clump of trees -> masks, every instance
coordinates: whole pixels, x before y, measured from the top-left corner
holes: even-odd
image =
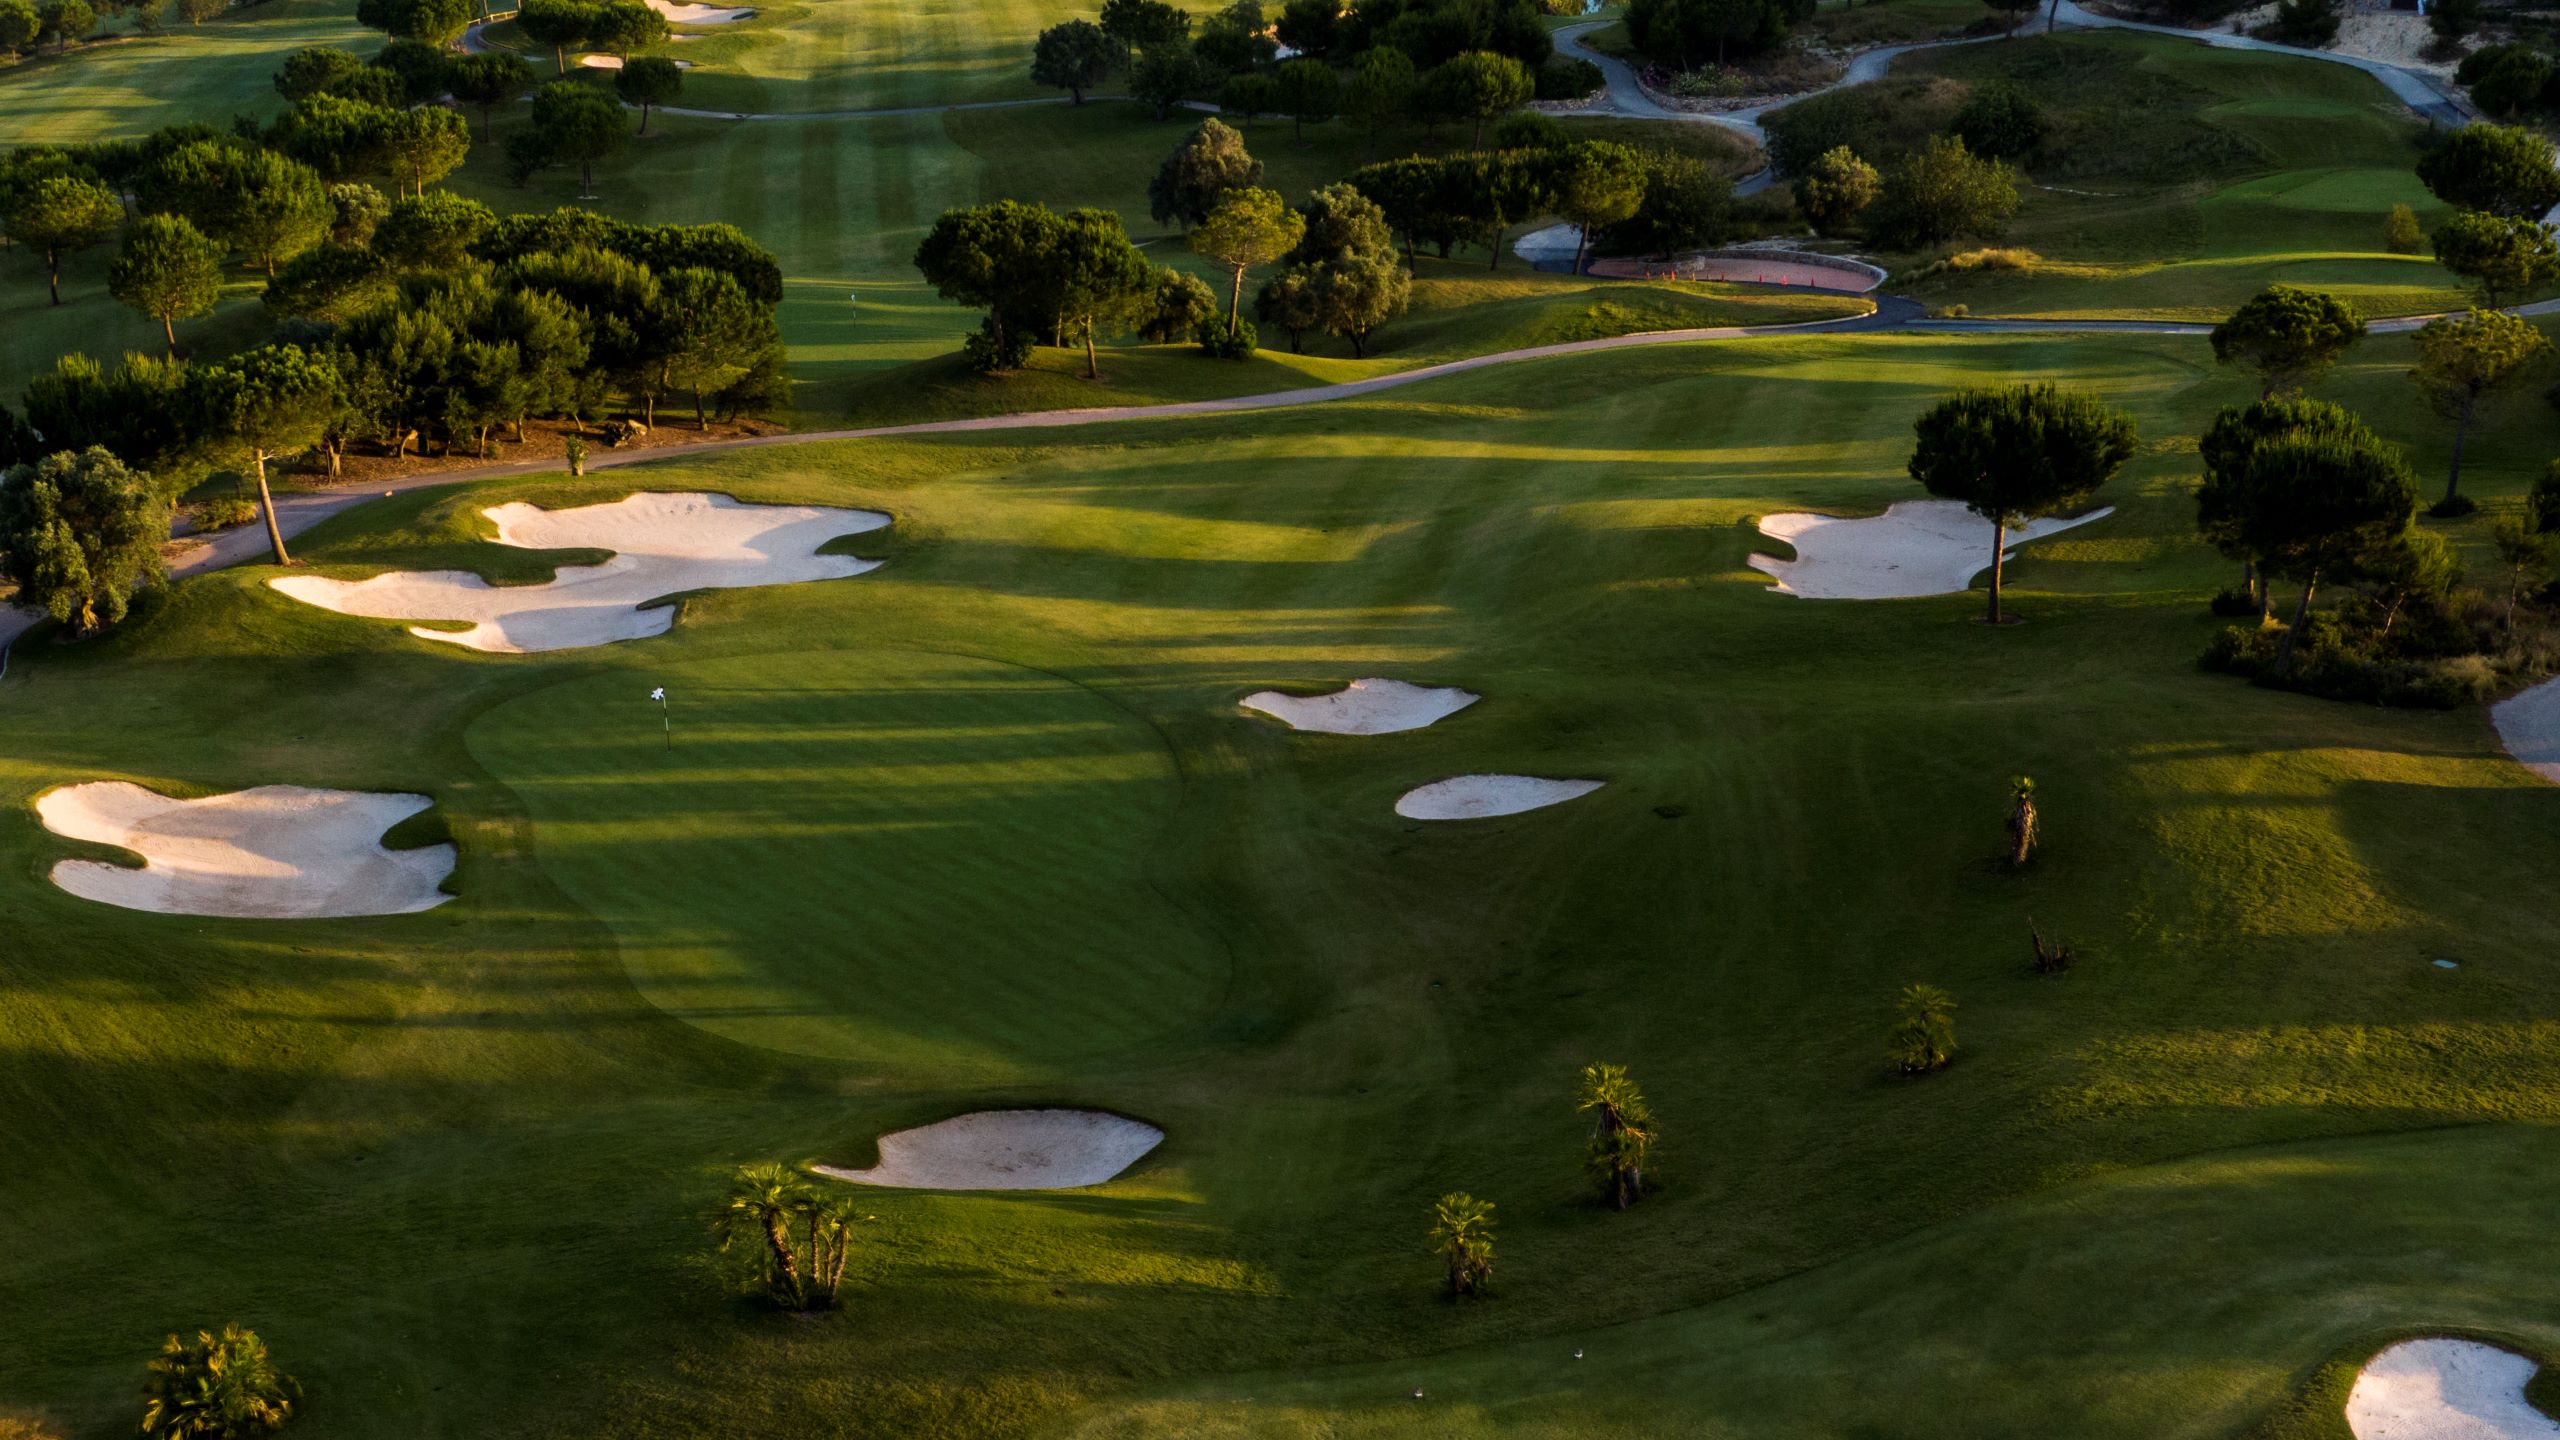
[[[62,623],[74,638],[85,637],[124,619],[133,594],[166,575],[159,549],[169,536],[171,501],[105,449],[92,447],[79,452],[62,452],[0,472],[0,571],[19,586],[18,601]]]
[[[986,311],[979,330],[963,343],[964,360],[975,373],[998,374],[1022,367],[1043,335],[1062,346],[1072,334],[1085,348],[1088,378],[1099,378],[1095,336],[1132,329],[1164,339],[1168,310],[1177,316],[1187,335],[1201,320],[1197,282],[1151,265],[1130,242],[1116,213],[1088,208],[1060,215],[1040,205],[1005,201],[945,212],[918,245],[914,260],[920,272],[945,298]]]
[[[149,1367],[141,1432],[149,1440],[250,1440],[279,1431],[291,1420],[301,1396],[300,1386],[276,1365],[262,1339],[246,1327],[228,1323],[220,1332],[199,1331],[191,1341],[171,1334]]]
[[[2201,659],[2205,668],[2249,677],[2264,685],[2368,703],[2447,707],[2481,700],[2506,677],[2532,677],[2548,667],[2549,645],[2513,629],[2527,585],[2547,576],[2545,553],[2530,536],[2546,533],[2531,505],[2498,538],[2507,581],[2505,606],[2462,583],[2461,567],[2443,539],[2414,527],[2418,484],[2401,455],[2350,413],[2321,401],[2266,401],[2222,411],[2202,441],[2205,476],[2197,494],[2199,532],[2225,554],[2251,564],[2260,579],[2257,623],[2222,631]],[[2278,580],[2302,586],[2288,624],[2270,624],[2266,588]],[[2316,597],[2333,581],[2343,597],[2327,611],[2314,610]],[[2560,515],[2560,483],[2554,483],[2552,509]]]
[[[1919,150],[1900,159],[1885,171],[1879,196],[1868,214],[1867,229],[1880,243],[1899,249],[1917,249],[1961,237],[1998,239],[2019,204],[2014,175],[2003,162],[1974,155],[1960,137],[1934,136]]]
[[[1224,114],[1247,123],[1262,115],[1286,115],[1303,143],[1305,126],[1346,117],[1375,139],[1388,126],[1402,122],[1460,120],[1481,133],[1485,123],[1545,92],[1555,55],[1536,0],[1378,0],[1347,10],[1315,0],[1300,0],[1268,9],[1258,0],[1237,0],[1201,18],[1159,0],[1106,0],[1097,20],[1070,19],[1041,32],[1032,48],[1031,75],[1036,83],[1066,92],[1078,104],[1116,76],[1162,120],[1184,101],[1214,101]],[[1586,94],[1599,83],[1597,72],[1558,70],[1551,83],[1558,96]]]
[[[1300,210],[1304,223],[1302,239],[1282,258],[1282,272],[1264,285],[1256,300],[1257,317],[1288,332],[1293,352],[1308,331],[1325,331],[1350,341],[1355,357],[1365,357],[1369,337],[1379,325],[1406,309],[1412,281],[1398,256],[1383,210],[1352,186],[1340,183],[1319,189]]]
[[[1819,235],[1835,238],[1846,233],[1882,192],[1882,179],[1878,171],[1845,145],[1838,145],[1823,153],[1794,180],[1793,191],[1798,208]]]
[[[1629,36],[1640,50],[1661,64],[1683,69],[1711,61],[1717,64],[1764,53],[1782,44],[1794,26],[1813,17],[1814,0],[1632,0],[1625,17]]]
[[[1463,1192],[1452,1192],[1441,1197],[1434,1205],[1428,1245],[1444,1264],[1448,1295],[1453,1300],[1478,1298],[1488,1292],[1495,1261],[1495,1238],[1494,1205]]]
[[[777,1164],[742,1165],[730,1178],[728,1189],[712,1213],[711,1223],[723,1254],[739,1249],[754,1256],[753,1268],[757,1289],[778,1306],[803,1314],[837,1308],[855,1214],[848,1200]]]
[[[1918,440],[1908,464],[1909,474],[1935,496],[1959,501],[1993,525],[1986,621],[1996,626],[2005,623],[2002,600],[2006,532],[2014,524],[2083,508],[2132,455],[2137,439],[2132,418],[2086,392],[2035,384],[1961,392],[1930,408],[1915,424]]]
[[[1378,204],[1409,258],[1426,245],[1444,259],[1461,243],[1485,248],[1491,268],[1499,268],[1502,233],[1510,226],[1546,213],[1561,216],[1582,227],[1575,264],[1579,270],[1594,253],[1661,255],[1715,243],[1726,236],[1732,223],[1732,185],[1691,157],[1603,142],[1565,140],[1561,143],[1435,158],[1414,157],[1366,165],[1351,176],[1350,184]]]

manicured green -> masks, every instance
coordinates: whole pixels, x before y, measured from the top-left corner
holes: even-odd
[[[1243,417],[741,451],[585,479],[510,479],[380,501],[304,537],[316,567],[470,566],[536,579],[547,559],[475,544],[481,504],[611,498],[638,484],[887,509],[897,522],[848,546],[889,563],[855,580],[691,596],[666,637],[541,657],[481,656],[282,600],[245,570],[188,582],[91,645],[21,644],[0,697],[0,903],[22,947],[0,1000],[0,1082],[15,1145],[0,1199],[34,1243],[0,1254],[1,1403],[49,1405],[86,1436],[129,1426],[140,1364],[164,1329],[241,1321],[305,1384],[314,1433],[651,1436],[1349,1433],[2051,1436],[2060,1416],[2106,1415],[2075,1433],[2227,1436],[2343,1343],[2378,1326],[2464,1323],[2548,1344],[2547,1178],[2560,1083],[2547,1033],[2551,790],[2501,757],[2481,715],[2368,710],[2254,690],[2193,668],[2229,565],[2190,537],[2189,436],[2248,385],[2183,338],[1903,337],[1727,342],[1502,367],[1332,406]],[[1974,597],[1826,604],[1767,593],[1749,516],[1906,499],[1910,417],[1946,390],[2021,373],[2057,377],[2134,411],[2148,445],[2105,494],[2118,514],[2020,554],[2011,630],[1970,625]],[[421,916],[285,925],[150,917],[73,900],[40,878],[64,854],[25,807],[44,786],[105,775],[215,789],[277,781],[426,791],[461,851],[454,903]],[[805,1323],[734,1302],[703,1267],[702,1209],[742,1162],[865,1162],[880,1130],[1004,1103],[1099,1105],[1163,1125],[1167,1143],[1120,1183],[1071,1196],[865,1192],[843,1314]],[[1370,740],[1292,734],[1233,705],[1262,686],[1318,690],[1373,672],[1475,687],[1485,700],[1424,732]],[[1573,1078],[1597,1059],[1642,1075],[1659,1133],[1643,1204],[1621,1216],[1591,1201]],[[1394,796],[1440,775],[1507,770],[1610,782],[1556,810],[1445,828],[1395,819]],[[1461,1188],[1501,1207],[1497,1296],[1453,1309],[1420,1236],[1431,1199]],[[1913,980],[1962,998],[1957,1063],[1916,1084],[1883,1075],[1881,1024]],[[2380,339],[2321,384],[2432,459],[2442,442],[2404,383],[2407,342]],[[2492,504],[2519,494],[2543,458],[2528,397],[2501,397],[2471,462]],[[2008,776],[2037,776],[2045,841],[2025,874],[1995,869]],[[2026,917],[2080,949],[2067,975],[2029,974]],[[645,695],[663,683],[676,701],[672,755]],[[148,1254],[149,1286],[101,1281]]]

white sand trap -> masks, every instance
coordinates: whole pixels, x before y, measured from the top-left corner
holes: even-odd
[[[2550,680],[2522,691],[2493,707],[2490,715],[2505,747],[2520,764],[2546,779],[2560,783],[2560,680]]]
[[[1791,561],[1756,554],[1748,557],[1748,565],[1778,578],[1774,590],[1807,598],[1900,598],[1963,593],[1976,575],[1988,570],[1993,526],[1954,501],[1924,500],[1893,503],[1882,516],[1851,518],[1805,513],[1780,513],[1762,518],[1760,532],[1793,545],[1799,557]],[[2112,515],[2110,506],[2078,516],[2034,521],[2010,529],[2004,558],[2013,558],[2015,546]]]
[[[647,0],[648,4],[672,24],[691,25],[716,25],[737,22],[754,16],[757,12],[755,8],[730,8],[694,3],[678,3],[674,0]]]
[[[356,792],[275,785],[190,800],[174,799],[126,782],[93,782],[58,788],[39,796],[34,805],[44,825],[57,834],[135,851],[147,862],[140,871],[91,860],[61,860],[50,873],[54,884],[76,896],[125,908],[175,914],[277,919],[397,914],[424,911],[454,898],[438,888],[455,866],[456,850],[450,843],[393,852],[379,842],[392,825],[433,805],[425,795]]]
[[[607,54],[588,54],[580,56],[579,63],[582,67],[611,71],[618,71],[625,67],[624,57]],[[678,59],[673,62],[679,70],[695,68],[695,62]]]
[[[411,629],[423,638],[496,653],[529,653],[603,644],[663,634],[673,623],[673,609],[650,603],[690,590],[742,588],[845,578],[876,569],[881,562],[816,552],[830,540],[887,526],[892,517],[875,511],[809,506],[751,505],[717,494],[642,492],[616,502],[551,512],[520,501],[484,510],[498,526],[498,544],[535,549],[592,548],[616,552],[603,565],[563,568],[544,585],[495,586],[468,572],[391,572],[356,583],[317,576],[285,576],[268,582],[290,598],[346,614],[372,618],[477,622],[468,630]]]
[[[1397,815],[1418,820],[1463,820],[1510,815],[1555,805],[1603,788],[1604,781],[1576,779],[1570,780],[1496,774],[1461,776],[1427,784],[1405,793],[1393,806]]]
[[[1380,735],[1424,728],[1476,702],[1481,697],[1461,688],[1419,686],[1393,679],[1367,678],[1354,680],[1341,691],[1315,696],[1294,696],[1268,689],[1245,696],[1239,703],[1244,708],[1271,715],[1297,730],[1352,735]]]
[[[1158,1128],[1110,1113],[1065,1109],[975,1111],[927,1126],[885,1134],[878,1139],[879,1163],[867,1171],[816,1165],[815,1172],[855,1183],[902,1188],[970,1190],[1069,1189],[1103,1184],[1121,1173],[1163,1141]]]
[[[2523,1390],[2538,1368],[2534,1361],[2505,1350],[2471,1341],[2437,1337],[2401,1341],[2382,1350],[2362,1368],[2344,1407],[2349,1430],[2360,1440],[2560,1440],[2560,1425],[2527,1403]]]

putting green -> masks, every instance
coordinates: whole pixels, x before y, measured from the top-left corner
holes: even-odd
[[[1151,886],[1147,850],[1179,799],[1171,758],[1146,724],[1085,688],[1039,671],[955,654],[792,652],[579,678],[500,705],[471,726],[468,745],[528,806],[544,871],[614,932],[631,981],[659,1009],[741,1044],[909,1070],[932,1066],[1027,1076],[1042,1064],[1122,1050],[1194,1018],[1221,993],[1227,966],[1217,942]],[[662,683],[671,695],[672,747],[646,694]]]

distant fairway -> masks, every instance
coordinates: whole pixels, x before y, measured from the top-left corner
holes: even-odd
[[[789,112],[937,105],[1060,94],[1037,87],[1029,78],[1031,48],[1039,30],[1071,18],[1092,19],[1094,7],[1071,0],[800,0],[782,0],[742,23],[694,28],[692,39],[671,51],[704,67],[688,80],[685,104],[717,109]]]
[[[1095,693],[1052,675],[959,655],[852,651],[782,653],[608,674],[541,689],[484,715],[471,730],[471,749],[532,811],[542,868],[613,932],[636,985],[659,1008],[742,1044],[917,1074],[939,1071],[982,1081],[1037,1074],[1041,1062],[1121,1050],[1199,1016],[1224,988],[1226,961],[1213,937],[1155,892],[1151,851],[1179,794],[1170,757],[1148,726]],[[668,751],[641,679],[669,688],[679,739]]]

